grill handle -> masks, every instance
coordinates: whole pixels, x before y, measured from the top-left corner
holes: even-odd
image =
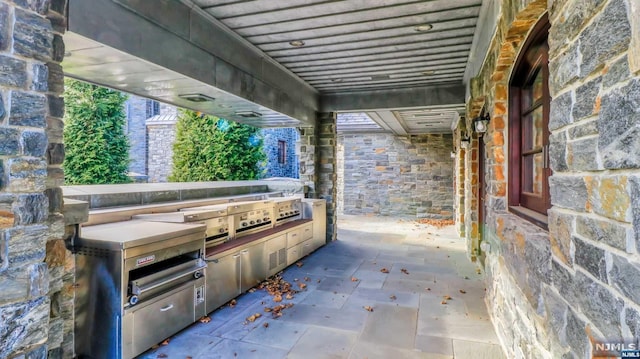
[[[133,284],[131,290],[133,295],[140,295],[146,292],[154,289],[164,285],[178,279],[192,274],[201,270],[207,266],[206,263],[199,263],[192,267],[187,269],[150,283],[140,286]]]

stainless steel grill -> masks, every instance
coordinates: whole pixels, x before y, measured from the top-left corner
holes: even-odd
[[[228,204],[228,213],[233,230],[233,238],[239,238],[244,236],[271,228],[273,228],[273,202],[267,200],[263,201],[242,202],[232,203]]]
[[[302,219],[302,206],[300,198],[283,197],[281,198],[273,198],[274,206],[274,215],[276,219],[276,226],[289,222],[297,220]]]
[[[147,221],[162,222],[185,223],[200,223],[206,225],[206,246],[208,247],[217,245],[225,242],[230,239],[228,218],[226,205],[213,205],[196,208],[183,209],[179,212],[134,215],[133,218]]]
[[[192,323],[205,314],[205,273],[204,248],[205,226],[201,224],[156,223],[136,220],[85,227],[74,244],[76,259],[75,342],[77,357],[104,358],[132,358],[160,341]]]

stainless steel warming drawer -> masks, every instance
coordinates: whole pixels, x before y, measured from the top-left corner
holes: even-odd
[[[73,249],[76,255],[75,344],[77,357],[82,358],[132,358],[205,315],[205,279],[204,242],[206,226],[202,224],[181,224],[133,220],[86,227],[82,227],[80,237],[74,240]]]

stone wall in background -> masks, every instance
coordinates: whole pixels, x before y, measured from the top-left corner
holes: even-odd
[[[147,162],[147,143],[145,122],[147,118],[147,105],[148,99],[132,95],[130,95],[125,105],[125,109],[127,118],[126,125],[126,132],[129,143],[129,172],[139,175],[146,175]]]
[[[172,169],[173,144],[176,137],[176,127],[177,119],[176,115],[170,113],[167,115],[161,115],[152,117],[146,121],[147,151],[147,177],[149,183],[167,182]]]
[[[453,219],[453,179],[454,161],[451,157],[452,145],[452,136],[439,134],[400,137],[389,134],[351,134],[345,133],[339,135],[339,146],[344,152],[344,166],[343,204],[341,204],[344,214],[355,214],[395,216],[415,218]]]
[[[471,100],[468,104],[467,118],[475,118],[484,104],[491,115],[488,134],[484,134],[487,202],[485,239],[490,245],[485,261],[487,276],[487,304],[508,358],[589,358],[597,354],[596,343],[636,343],[640,335],[640,204],[640,148],[637,125],[640,118],[640,69],[633,67],[631,58],[640,33],[637,29],[640,13],[631,13],[635,2],[622,0],[510,1],[504,0],[496,34],[480,75],[471,82]],[[552,208],[548,211],[548,232],[511,213],[506,206],[509,159],[507,144],[508,122],[508,82],[512,65],[528,32],[546,11],[551,25],[549,38],[551,110],[550,115],[550,159],[553,172],[550,182]],[[477,182],[477,177],[468,176],[466,182]],[[473,164],[472,155],[467,154],[466,163]],[[464,195],[473,195],[470,184]]]
[[[0,1],[0,358],[26,357],[31,358],[46,358],[48,352],[52,357],[61,356],[64,349],[74,346],[68,327],[74,321],[69,305],[73,301],[72,292],[65,285],[68,274],[73,275],[73,270],[65,267],[69,257],[64,244],[64,219],[62,215],[62,194],[59,187],[63,181],[62,164],[64,157],[62,138],[64,103],[61,95],[63,91],[63,72],[60,63],[64,55],[62,35],[66,28],[65,1]]]
[[[267,128],[260,131],[263,138],[263,148],[267,158],[264,168],[264,177],[278,177],[299,178],[299,165],[298,156],[296,150],[296,146],[299,136],[298,131],[294,128]],[[284,141],[285,145],[285,159],[284,163],[279,163],[279,149],[278,145],[279,141]]]

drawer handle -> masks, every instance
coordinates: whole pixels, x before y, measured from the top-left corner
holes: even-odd
[[[165,312],[173,308],[175,306],[172,304],[169,305],[164,307],[160,309],[161,312]]]
[[[232,258],[235,259],[239,258],[240,254],[235,254],[237,255],[233,255]]]
[[[295,237],[297,236],[297,234],[293,234],[290,236]]]
[[[248,253],[250,251],[246,250],[241,251],[241,255],[242,253],[243,255]]]

